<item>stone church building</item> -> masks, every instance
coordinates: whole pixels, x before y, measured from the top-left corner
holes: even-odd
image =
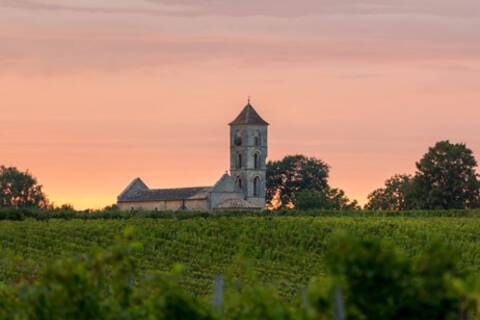
[[[266,161],[268,148],[267,137],[268,123],[260,117],[249,101],[242,111],[230,124],[230,174],[226,173],[212,186],[165,189],[151,189],[139,178],[134,179],[118,197],[117,202],[118,207],[122,210],[142,209],[147,210],[197,210],[201,211],[222,210],[260,210],[265,208],[266,182]]]

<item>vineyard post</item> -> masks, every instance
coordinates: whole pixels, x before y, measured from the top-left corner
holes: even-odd
[[[334,303],[334,320],[344,320],[345,318],[345,314],[343,296],[340,286],[337,286],[335,290]]]
[[[213,306],[219,313],[222,313],[223,309],[223,305],[224,285],[224,279],[222,275],[217,275],[215,279],[214,285]]]

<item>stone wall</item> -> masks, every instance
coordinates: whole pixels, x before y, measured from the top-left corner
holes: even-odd
[[[207,199],[199,199],[197,200],[191,199],[185,201],[185,204],[187,208],[187,210],[200,211],[207,211],[209,210],[208,201]]]
[[[147,201],[143,202],[139,201],[131,202],[122,202],[118,203],[119,209],[123,211],[136,210],[148,210],[152,211],[156,210],[161,211],[174,211],[181,210],[184,203],[187,210],[200,211],[207,211],[209,208],[207,199],[188,199],[183,201],[181,200],[152,201]]]
[[[210,195],[210,199],[211,209],[215,209],[218,205],[226,200],[233,199],[243,199],[246,197],[240,192],[221,192],[217,193],[213,191]]]

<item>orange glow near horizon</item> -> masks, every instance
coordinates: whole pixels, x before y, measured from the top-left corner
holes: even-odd
[[[447,1],[404,1],[401,5],[380,7],[376,1],[367,0],[361,8],[350,1],[306,0],[301,9],[296,2],[287,0],[277,7],[272,0],[245,3],[229,2],[221,3],[187,0],[178,5],[166,0],[137,2],[129,0],[75,1],[65,0],[62,5],[50,0],[0,2],[0,164],[16,166],[35,175],[52,201],[59,205],[70,202],[78,209],[99,208],[114,203],[117,196],[132,179],[139,175],[151,188],[213,185],[228,167],[228,123],[241,111],[249,94],[256,109],[269,124],[269,159],[280,159],[285,155],[299,153],[320,158],[331,166],[331,185],[345,190],[348,196],[364,203],[368,194],[395,173],[414,173],[414,164],[436,141],[445,139],[465,143],[480,157],[480,16],[480,3],[460,0],[453,6]]]

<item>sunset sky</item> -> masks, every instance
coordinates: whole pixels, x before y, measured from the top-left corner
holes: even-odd
[[[258,113],[270,123],[269,159],[281,159],[284,155],[300,153],[320,158],[331,165],[331,184],[345,190],[349,196],[364,203],[369,192],[382,185],[385,179],[396,173],[414,173],[415,163],[437,140],[449,139],[453,142],[465,142],[480,159],[480,0],[474,0],[146,0],[0,0],[0,164],[17,166],[34,174],[55,204],[72,203],[77,209],[97,208],[114,203],[117,196],[133,178],[139,176],[152,188],[211,185],[228,169],[228,122],[234,119],[244,106],[249,95]]]

